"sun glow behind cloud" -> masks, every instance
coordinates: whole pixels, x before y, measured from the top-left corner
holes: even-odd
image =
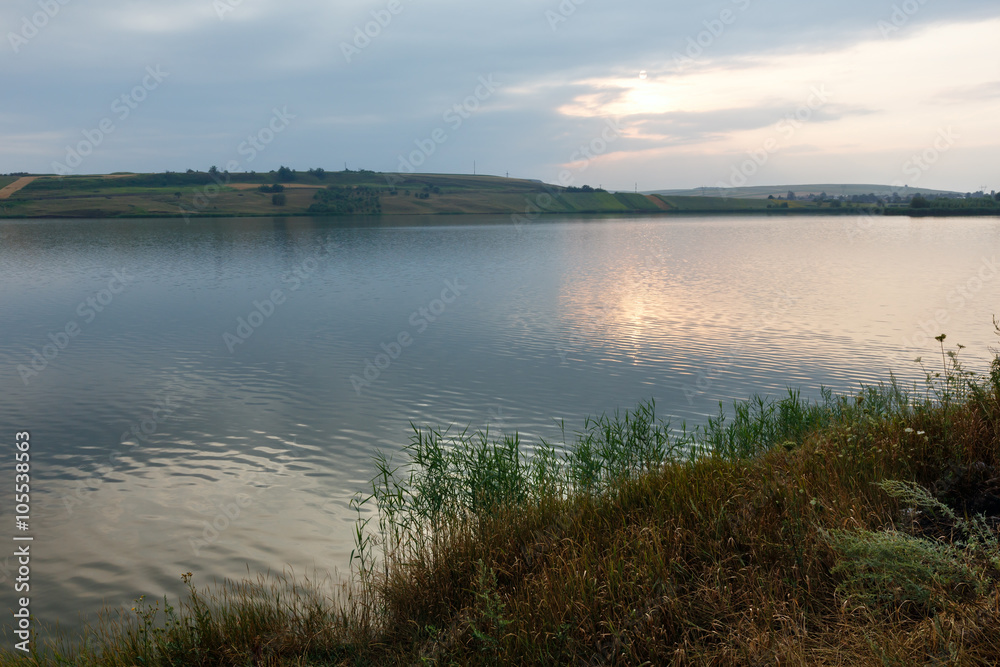
[[[758,127],[719,127],[704,138],[704,150],[724,152],[749,148],[773,135],[780,121],[788,115],[804,120],[790,141],[822,151],[848,151],[863,148],[902,148],[933,137],[937,130],[952,124],[959,134],[970,137],[991,135],[1000,111],[1000,96],[983,95],[959,105],[947,103],[949,91],[987,90],[999,77],[996,41],[1000,20],[935,26],[904,38],[863,42],[838,51],[746,57],[692,63],[679,67],[671,63],[659,68],[649,67],[646,79],[637,74],[576,82],[593,89],[559,108],[559,112],[570,117],[616,117],[629,124],[634,137],[656,141],[670,138],[669,132],[644,130],[650,119],[707,114],[729,110],[773,109],[772,118]],[[825,92],[826,101],[816,106],[816,90]],[[811,114],[801,112],[812,105]],[[686,123],[675,129],[682,133]]]

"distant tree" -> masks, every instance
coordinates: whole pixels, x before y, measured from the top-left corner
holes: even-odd
[[[196,172],[192,169],[190,169],[190,168],[186,170],[187,175],[188,174],[195,174]]]
[[[917,194],[911,199],[910,204],[911,208],[918,209],[923,209],[931,207],[931,202],[921,195]]]
[[[285,206],[286,200],[287,195],[283,193],[272,194],[272,204],[275,206]]]
[[[311,213],[325,215],[362,214],[377,214],[381,212],[379,196],[381,190],[365,186],[347,187],[330,186],[314,194],[315,202],[307,209]],[[423,198],[427,193],[416,193],[418,198]]]
[[[776,198],[772,195],[769,195],[768,198],[769,200],[773,200]]]
[[[308,173],[313,176],[320,180],[324,180],[326,173],[323,168],[316,168],[314,169],[309,169]]]
[[[216,166],[214,165],[209,168],[208,173],[212,175],[216,175],[218,174],[218,170]]]
[[[278,179],[283,182],[287,182],[294,181],[296,177],[295,172],[291,169],[282,165],[277,172]]]
[[[789,191],[787,194],[786,199],[790,201],[794,201],[796,199],[796,195],[793,191]]]

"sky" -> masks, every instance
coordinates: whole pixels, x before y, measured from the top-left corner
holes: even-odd
[[[0,173],[92,173],[202,170],[269,171],[283,165],[302,170],[309,168],[492,174],[619,190],[813,183],[873,183],[965,191],[1000,189],[1000,4],[993,0],[733,0],[692,2],[609,0],[508,0],[502,3],[437,0],[4,0],[0,13]]]

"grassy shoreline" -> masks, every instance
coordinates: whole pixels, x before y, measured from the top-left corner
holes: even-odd
[[[334,602],[282,577],[240,582],[209,591],[190,584],[189,596],[168,612],[143,603],[92,632],[82,646],[24,660],[3,653],[0,664],[169,665],[495,664],[804,664],[855,665],[915,664],[1000,665],[1000,357],[983,378],[962,370],[957,351],[944,350],[922,389],[906,392],[893,382],[810,403],[793,392],[781,400],[754,398],[691,432],[658,420],[652,403],[588,421],[569,447],[522,443],[517,436],[416,429],[399,462],[379,455],[370,493],[355,500],[359,513],[352,581]]]

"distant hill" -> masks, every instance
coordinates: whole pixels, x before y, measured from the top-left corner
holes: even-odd
[[[12,175],[0,177],[0,218],[110,218],[245,216],[504,214],[517,224],[534,221],[541,214],[594,214],[691,215],[724,213],[774,215],[791,214],[848,215],[874,207],[869,197],[851,201],[814,200],[810,195],[825,192],[829,197],[893,193],[887,185],[810,185],[662,191],[654,194],[611,192],[586,186],[567,188],[531,180],[482,175],[401,174],[360,171],[326,172],[322,170],[299,171],[283,168],[276,172],[250,173],[201,172],[64,176],[42,175]],[[977,209],[969,199],[951,200],[948,205],[922,209],[919,215],[996,215],[993,199]],[[878,210],[885,214],[911,214],[908,194],[951,195],[959,193],[906,187],[897,193],[904,199],[883,203]],[[794,202],[783,199],[791,189],[796,195]],[[767,200],[769,194],[782,201]]]
[[[280,171],[261,173],[205,172],[63,176],[0,176],[0,217],[172,217],[377,214],[386,215],[456,214],[517,214],[528,221],[541,214],[560,213],[660,213],[673,209],[656,197],[583,188],[565,188],[531,180],[484,175],[399,174],[364,171]]]
[[[780,185],[724,188],[714,187],[647,191],[643,194],[674,196],[696,196],[756,199],[765,199],[770,195],[776,197],[784,197],[790,190],[798,197],[806,197],[823,193],[832,197],[874,194],[878,196],[890,196],[895,192],[901,197],[918,194],[936,196],[953,196],[966,194],[959,192],[910,187],[894,187],[890,185],[864,184],[800,184],[796,185]]]

